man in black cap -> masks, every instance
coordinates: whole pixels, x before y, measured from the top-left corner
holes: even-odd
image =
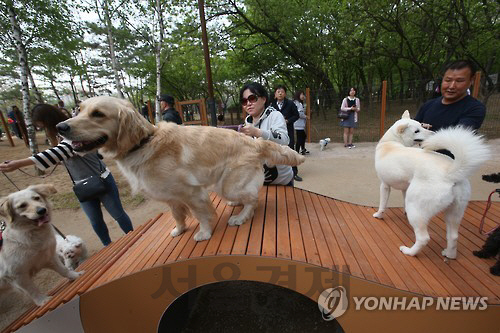
[[[173,122],[179,125],[182,124],[182,120],[178,112],[173,107],[175,103],[174,99],[171,95],[164,94],[160,96],[160,105],[162,116],[162,120],[165,121],[169,122]]]

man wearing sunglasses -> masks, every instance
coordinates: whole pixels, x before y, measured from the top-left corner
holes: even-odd
[[[275,89],[274,94],[275,98],[272,103],[271,106],[280,111],[283,115],[285,119],[289,138],[290,138],[289,144],[288,144],[291,149],[295,149],[294,124],[299,118],[299,113],[295,104],[290,100],[286,98],[286,88],[282,85],[278,85]],[[297,167],[293,167],[294,177],[295,181],[302,181],[302,177],[298,176],[298,171]]]

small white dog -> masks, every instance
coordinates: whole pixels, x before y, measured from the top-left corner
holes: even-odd
[[[372,216],[382,218],[389,196],[391,187],[402,191],[404,199],[407,217],[414,230],[416,239],[415,243],[411,248],[401,245],[400,250],[407,255],[414,256],[427,244],[430,239],[427,226],[431,218],[440,212],[444,210],[447,232],[447,247],[442,251],[442,255],[451,259],[456,258],[457,250],[458,229],[470,196],[470,184],[467,178],[490,156],[489,149],[480,136],[475,135],[473,131],[462,127],[449,128],[441,130],[435,133],[422,127],[420,123],[411,119],[408,111],[405,111],[401,119],[389,128],[376,146],[375,163],[376,172],[381,181],[379,210]],[[454,159],[437,152],[440,149],[446,149],[454,155]],[[411,146],[421,143],[423,149]]]
[[[54,185],[31,185],[28,188],[11,194],[6,197],[0,198],[0,215],[5,217],[6,227],[2,234],[3,244],[0,250],[0,290],[10,288],[16,288],[27,294],[37,306],[44,305],[51,297],[41,293],[32,280],[33,276],[43,268],[49,268],[72,281],[84,273],[70,270],[63,265],[56,254],[56,240],[53,228],[50,223],[51,217],[51,207],[46,197],[56,192]]]
[[[56,239],[57,243],[56,250],[59,257],[61,261],[68,269],[73,270],[77,268],[87,257],[87,250],[85,245],[82,239],[76,236],[72,235],[68,235],[64,238],[58,234],[56,234]]]
[[[320,146],[320,151],[323,151],[331,140],[328,136],[327,138],[323,139],[322,138],[319,142]]]

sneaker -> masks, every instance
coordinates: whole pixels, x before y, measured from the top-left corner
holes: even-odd
[[[348,145],[347,147],[348,149],[352,149],[353,148],[352,145]]]
[[[346,148],[350,148],[350,145],[346,144],[343,146]]]
[[[303,149],[305,150],[302,150],[301,154],[305,155],[306,154],[310,154],[310,153],[307,149]]]
[[[356,148],[356,146],[352,144],[348,145],[351,147],[349,148]]]
[[[294,176],[294,180],[299,181],[299,182],[303,180],[300,176],[296,175]]]

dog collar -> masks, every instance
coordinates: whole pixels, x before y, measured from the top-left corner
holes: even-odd
[[[139,144],[133,147],[127,154],[127,155],[136,151],[143,147],[143,146],[149,142],[152,136],[153,135],[149,135],[149,136],[142,139]]]

